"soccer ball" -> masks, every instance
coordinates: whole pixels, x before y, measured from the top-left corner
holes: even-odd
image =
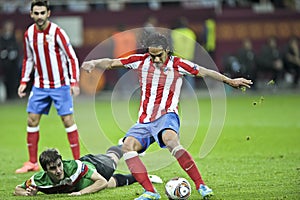
[[[168,181],[165,186],[165,192],[169,200],[185,200],[189,198],[191,194],[191,187],[189,183],[185,178],[177,177]]]

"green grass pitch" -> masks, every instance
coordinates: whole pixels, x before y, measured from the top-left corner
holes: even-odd
[[[215,195],[213,199],[265,199],[300,199],[300,94],[270,94],[263,96],[265,101],[261,102],[261,95],[247,94],[228,96],[226,100],[225,122],[221,134],[212,151],[204,158],[199,158],[199,151],[211,120],[211,103],[210,98],[198,98],[198,105],[188,104],[193,111],[197,107],[200,111],[200,120],[193,121],[186,117],[182,117],[181,138],[195,159],[205,181],[214,191]],[[1,169],[0,181],[1,185],[0,192],[0,199],[71,199],[66,195],[48,195],[40,194],[35,197],[17,197],[13,196],[14,187],[30,177],[33,173],[21,174],[14,174],[15,169],[19,167],[27,160],[26,135],[26,100],[17,100],[17,102],[0,104],[1,137],[0,141]],[[111,108],[111,101],[99,100],[94,104],[85,99],[75,101],[75,115],[81,138],[81,152],[103,153],[104,149],[111,144],[117,143],[118,140],[136,119],[136,110],[139,102],[133,100],[130,104],[115,103],[114,107],[119,107],[115,115]],[[48,116],[43,116],[40,126],[40,132],[39,153],[47,147],[55,147],[59,149],[65,159],[71,158],[71,153],[64,128],[54,109],[53,108]],[[142,193],[142,187],[136,184],[126,187],[104,190],[94,194],[70,198],[79,199],[133,199]],[[151,162],[145,161],[146,166],[150,168],[150,173],[160,176],[165,182],[171,178],[178,176],[184,177],[191,181],[170,155],[167,166],[155,168],[150,164],[157,164],[157,160],[153,157]],[[160,150],[155,143],[142,159],[146,159],[156,152],[168,153],[167,150]],[[164,193],[164,184],[156,184],[155,186],[163,199],[167,199]],[[199,195],[193,186],[191,198],[189,199],[200,199]],[[124,118],[124,122],[119,122],[117,119],[128,112],[130,117]],[[195,123],[197,127],[195,136],[190,138],[190,132],[194,132]],[[125,167],[123,158],[120,162],[120,166]],[[125,168],[118,170],[127,172]]]

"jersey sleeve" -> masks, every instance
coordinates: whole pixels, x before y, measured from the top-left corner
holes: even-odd
[[[24,53],[22,65],[21,78],[20,84],[26,84],[30,79],[30,75],[33,69],[34,65],[34,61],[32,49],[30,47],[28,35],[28,30],[24,33],[23,42],[23,49]]]
[[[20,185],[21,187],[25,189],[29,187],[30,186],[35,187],[44,186],[48,186],[53,184],[50,178],[44,171],[41,171],[36,173],[27,180]]]
[[[96,171],[94,166],[90,163],[86,162],[82,162],[88,169],[86,173],[80,178],[81,179],[77,181],[75,185],[74,185],[76,189],[74,190],[79,191],[93,184],[94,182],[91,178],[91,177],[95,170]]]
[[[89,172],[89,169],[87,165],[82,162],[78,160],[70,160],[68,161],[62,161],[64,162],[64,166],[65,176],[70,177],[71,180],[73,184],[75,184],[83,177]]]
[[[27,180],[21,184],[19,186],[23,188],[24,189],[29,188],[27,187],[32,186],[32,176],[31,178]]]
[[[121,58],[120,60],[123,65],[127,68],[132,69],[137,69],[140,65],[145,59],[147,56],[144,54],[134,54],[132,55],[131,55],[125,58]]]
[[[88,169],[87,173],[84,175],[85,178],[89,178],[89,180],[94,172],[95,170],[96,172],[95,166],[88,162],[84,162],[83,160],[83,163],[87,165]]]
[[[65,54],[67,58],[69,69],[70,79],[71,85],[77,84],[79,81],[79,77],[80,73],[79,70],[79,66],[78,59],[74,50],[72,46],[69,38],[65,31],[58,27],[56,33],[57,33],[56,37],[57,37],[56,39],[60,47],[63,51]]]
[[[174,58],[174,63],[176,67],[177,67],[180,74],[185,75],[195,76],[199,73],[199,69],[200,69],[199,65],[196,64],[190,61],[177,57]]]

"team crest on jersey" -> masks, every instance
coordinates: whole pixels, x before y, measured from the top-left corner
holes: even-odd
[[[164,69],[163,67],[163,72],[164,74],[168,74],[169,71],[170,73],[171,69],[169,67],[165,67]]]

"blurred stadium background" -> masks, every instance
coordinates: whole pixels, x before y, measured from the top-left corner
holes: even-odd
[[[258,0],[254,1],[244,0],[140,0],[113,0],[109,1],[99,0],[50,0],[51,10],[51,19],[64,28],[69,35],[72,43],[77,53],[80,63],[82,63],[91,50],[99,44],[109,38],[115,33],[120,31],[120,27],[124,30],[144,27],[148,19],[151,18],[155,20],[155,26],[170,29],[176,28],[176,23],[180,17],[186,18],[189,23],[188,25],[195,33],[197,42],[203,46],[210,54],[221,72],[225,72],[226,63],[224,61],[227,57],[235,53],[241,47],[242,41],[249,38],[252,42],[254,52],[258,53],[269,37],[276,36],[279,49],[284,49],[289,39],[293,36],[300,37],[300,0]],[[20,58],[22,58],[22,39],[25,29],[33,22],[29,16],[30,6],[30,0],[0,0],[0,24],[3,25],[5,21],[10,20],[15,24],[15,34],[20,46]],[[101,79],[101,86],[96,89],[112,90],[117,80],[118,75],[117,71],[105,72],[105,80]],[[100,57],[114,57],[113,48],[104,49]],[[258,74],[258,81],[270,78],[267,74],[262,72]],[[213,26],[207,26],[207,20],[213,21]],[[195,87],[201,88],[201,84]]]

